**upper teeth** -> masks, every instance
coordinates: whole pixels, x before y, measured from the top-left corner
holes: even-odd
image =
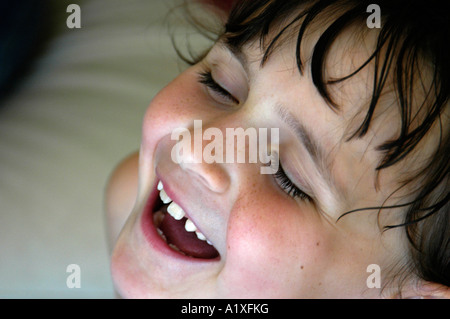
[[[174,202],[172,201],[168,207],[167,210],[170,215],[175,219],[177,220],[181,220],[185,215],[185,213],[181,207]]]
[[[157,188],[160,192],[159,194],[160,198],[164,204],[169,204],[167,211],[174,219],[179,220],[186,216],[184,210],[169,197],[164,190],[164,187],[161,181],[159,181]],[[206,238],[204,234],[200,232],[192,221],[187,217],[185,224],[185,230],[189,232],[195,232],[198,238],[198,239],[202,240],[207,241],[208,244],[212,244]]]

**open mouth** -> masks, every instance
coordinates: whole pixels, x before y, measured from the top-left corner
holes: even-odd
[[[208,259],[213,259],[218,257],[219,253],[206,237],[186,215],[182,208],[169,197],[164,190],[163,184],[159,181],[158,186],[159,195],[153,207],[153,223],[159,235],[168,245],[171,249],[183,255],[195,258]]]

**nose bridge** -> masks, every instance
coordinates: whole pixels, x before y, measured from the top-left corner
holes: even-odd
[[[229,169],[225,164],[224,150],[225,134],[226,128],[225,117],[217,120],[205,122],[202,120],[194,120],[192,125],[187,129],[182,129],[178,135],[182,134],[182,140],[177,143],[175,151],[178,156],[177,162],[182,169],[192,178],[196,179],[213,192],[222,193],[227,190],[231,182],[231,175]]]
[[[267,148],[270,143],[267,136],[268,130],[263,128],[263,130],[247,125],[252,123],[252,121],[246,121],[244,116],[238,112],[234,112],[229,114],[211,119],[203,120],[194,120],[192,124],[189,128],[182,129],[177,135],[182,136],[182,140],[178,142],[175,148],[176,155],[179,155],[178,162],[181,168],[192,177],[197,179],[212,191],[220,193],[225,191],[229,186],[231,182],[231,177],[235,175],[236,163],[254,164],[260,162],[268,164],[270,160],[266,155],[270,152]],[[268,168],[267,167],[260,168],[262,174],[269,174],[263,170]],[[256,165],[254,169],[258,169],[261,165]]]

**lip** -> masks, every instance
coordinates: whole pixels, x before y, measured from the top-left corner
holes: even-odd
[[[150,194],[148,198],[147,202],[142,213],[141,222],[141,229],[146,240],[149,245],[150,249],[171,258],[181,261],[186,261],[190,263],[212,263],[220,261],[220,256],[216,258],[212,259],[205,259],[197,258],[186,256],[173,250],[160,236],[157,232],[155,226],[153,222],[153,210],[159,196],[159,192],[157,188],[157,184],[159,180],[159,176],[158,179],[154,185],[153,189]],[[169,189],[168,195],[170,193],[172,194]],[[173,197],[169,195],[170,199]]]

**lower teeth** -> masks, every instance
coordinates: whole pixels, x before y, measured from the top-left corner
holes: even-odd
[[[171,243],[168,243],[167,240],[166,236],[164,234],[161,229],[157,228],[156,227],[157,232],[162,239],[167,243],[169,247],[178,252],[186,256],[187,256],[184,252],[179,249],[178,247]]]
[[[172,244],[168,244],[169,246],[170,247],[174,250],[186,256],[188,256],[176,246]]]
[[[161,225],[165,217],[166,212],[166,208],[165,210],[163,206],[162,208],[157,211],[153,213],[153,222],[156,229],[157,233],[167,244],[170,248],[179,253],[186,256],[190,256],[181,250],[175,245],[173,243],[169,243],[167,238],[163,231],[160,228]],[[211,244],[205,237],[204,241],[208,243],[208,244],[212,246],[212,242]],[[199,240],[201,240],[200,237]],[[197,237],[198,239],[198,234]]]
[[[162,231],[161,229],[157,228],[156,227],[157,232],[162,239],[167,242],[167,238],[166,237]]]

